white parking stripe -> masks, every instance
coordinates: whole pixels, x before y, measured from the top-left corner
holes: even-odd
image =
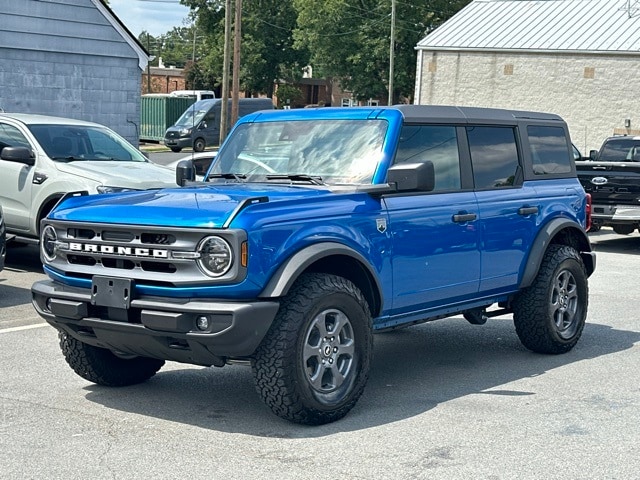
[[[25,326],[15,327],[3,329],[0,328],[0,334],[13,332],[25,330],[38,328],[48,326],[47,322],[41,324],[29,325]]]

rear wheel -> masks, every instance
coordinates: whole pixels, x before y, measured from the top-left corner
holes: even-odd
[[[612,225],[612,227],[615,233],[623,235],[627,235],[631,234],[635,230],[635,226],[631,224],[614,224],[616,225]]]
[[[126,386],[141,383],[152,377],[165,364],[164,360],[141,357],[126,358],[115,355],[112,351],[86,344],[60,331],[59,336],[60,346],[66,361],[77,374],[87,380],[100,385],[109,386]]]
[[[205,148],[206,144],[204,139],[202,138],[197,138],[194,142],[193,146],[193,150],[196,152],[201,152],[205,150]]]
[[[531,286],[520,292],[513,303],[514,321],[517,333],[523,345],[534,352],[555,354],[564,353],[572,349],[580,338],[585,324],[588,304],[588,286],[586,270],[579,254],[574,248],[563,245],[551,245],[545,253],[538,275]]]
[[[256,353],[252,366],[258,393],[275,414],[293,422],[312,425],[323,424],[338,420],[348,413],[362,394],[368,375],[372,354],[372,329],[369,308],[359,289],[349,281],[341,277],[324,274],[307,274],[301,276],[283,302],[274,323]]]

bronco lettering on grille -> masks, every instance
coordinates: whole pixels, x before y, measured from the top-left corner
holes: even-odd
[[[138,247],[117,246],[111,245],[86,244],[73,242],[69,242],[69,250],[74,252],[93,253],[111,254],[116,255],[159,258],[168,258],[168,250],[160,249],[153,249]]]

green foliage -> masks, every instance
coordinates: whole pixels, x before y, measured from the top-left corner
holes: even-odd
[[[303,66],[313,65],[314,77],[330,77],[339,80],[343,89],[351,91],[358,100],[373,99],[386,100],[388,93],[391,17],[391,0],[324,0],[320,2],[308,0],[243,0],[241,66],[241,88],[250,92],[273,95],[273,84],[292,83],[301,78]],[[224,0],[181,0],[182,4],[190,7],[194,26],[177,28],[157,38],[151,36],[148,49],[152,55],[163,58],[164,64],[185,67],[188,81],[196,88],[212,88],[221,84],[224,46]],[[424,36],[467,4],[471,0],[432,0],[428,2],[412,2],[396,0],[396,31],[394,47],[394,101],[413,96],[415,84],[416,58],[415,46]],[[144,31],[139,38],[143,45],[147,46],[148,35]],[[193,48],[194,28],[196,37],[195,53]]]
[[[369,98],[387,99],[388,89],[391,19],[391,0],[326,0],[321,3],[304,0],[293,0],[298,13],[298,27],[294,33],[296,46],[308,48],[311,53],[311,63],[317,71],[340,80],[343,88],[352,91],[357,99],[363,100]],[[394,47],[394,100],[404,97],[412,97],[415,83],[416,45],[426,34],[467,4],[471,0],[436,0],[428,2],[396,2],[396,31]]]
[[[298,103],[302,101],[303,96],[301,91],[296,87],[290,84],[280,84],[277,89],[278,108],[282,108],[287,105],[293,105]]]

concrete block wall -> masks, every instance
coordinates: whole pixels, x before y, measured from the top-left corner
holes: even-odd
[[[559,114],[567,121],[574,144],[587,156],[589,149],[598,149],[606,137],[615,133],[640,134],[640,55],[618,55],[531,53],[419,51],[417,65],[415,104],[427,104],[472,106],[541,111]],[[630,120],[630,127],[625,127],[625,120]]]

